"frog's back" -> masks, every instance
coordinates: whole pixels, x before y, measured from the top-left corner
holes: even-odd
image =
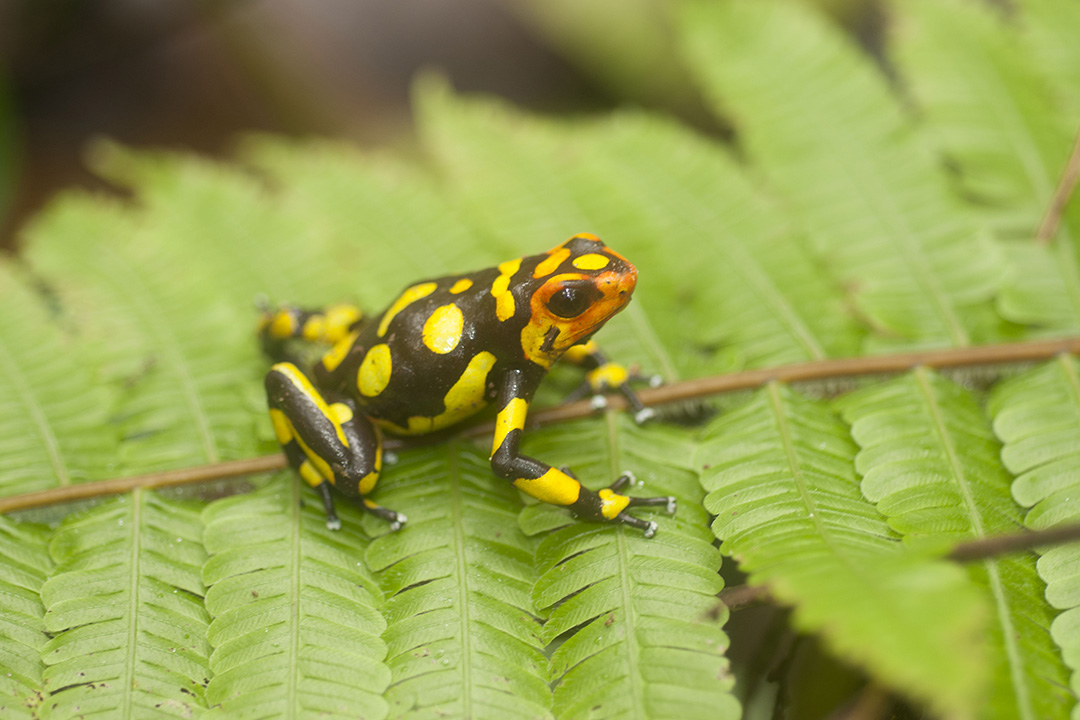
[[[499,366],[524,360],[518,338],[524,323],[512,317],[498,318],[500,268],[493,268],[464,275],[439,278],[410,285],[379,315],[354,336],[331,350],[321,364],[326,384],[354,398],[363,409],[385,429],[398,434],[420,434],[445,428],[483,409],[496,395],[495,379]]]

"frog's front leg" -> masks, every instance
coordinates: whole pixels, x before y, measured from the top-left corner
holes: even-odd
[[[618,389],[628,400],[636,423],[642,424],[656,416],[653,409],[645,407],[631,385],[632,381],[645,381],[654,387],[660,384],[661,378],[657,375],[646,378],[630,371],[627,367],[619,363],[608,360],[593,339],[583,343],[572,346],[561,356],[563,360],[583,368],[586,372],[586,377],[583,383],[567,397],[567,401],[576,400],[592,392],[596,407],[603,407],[606,403],[603,393],[610,389]]]
[[[568,507],[578,517],[596,521],[621,522],[643,530],[646,537],[652,537],[658,528],[655,522],[638,519],[624,512],[628,507],[664,505],[669,513],[675,513],[676,502],[674,497],[635,498],[620,494],[620,490],[634,478],[627,472],[609,487],[596,493],[580,484],[568,469],[558,469],[520,453],[519,446],[530,401],[538,382],[520,370],[512,369],[505,372],[498,400],[499,410],[493,442],[491,460],[493,471],[499,476],[512,481],[514,486],[531,496],[547,503]]]
[[[303,479],[319,491],[325,505],[328,528],[340,529],[331,492],[331,485],[350,498],[359,498],[365,509],[389,521],[394,531],[407,521],[405,515],[376,505],[365,497],[375,488],[382,465],[381,437],[377,429],[366,416],[357,411],[355,404],[348,398],[324,397],[293,363],[278,363],[272,367],[265,380],[271,419],[277,440],[282,446],[291,465]]]

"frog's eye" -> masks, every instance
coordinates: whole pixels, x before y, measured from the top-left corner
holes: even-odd
[[[569,286],[563,287],[549,298],[545,306],[556,316],[569,319],[582,314],[592,303],[597,292],[591,285],[583,287]]]

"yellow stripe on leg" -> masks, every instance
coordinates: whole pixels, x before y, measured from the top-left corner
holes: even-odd
[[[305,460],[299,467],[298,472],[305,482],[314,487],[318,486],[328,479],[322,476],[311,462],[310,460]]]
[[[601,513],[603,517],[609,520],[613,519],[626,508],[631,498],[616,493],[609,489],[605,488],[600,490],[598,494],[601,500]]]
[[[547,503],[566,506],[576,502],[580,494],[581,485],[578,481],[557,469],[551,468],[540,477],[536,479],[520,478],[512,482],[514,486],[532,497]]]
[[[522,398],[512,398],[500,412],[496,418],[492,449],[493,456],[513,429],[523,429],[528,411],[528,403]]]

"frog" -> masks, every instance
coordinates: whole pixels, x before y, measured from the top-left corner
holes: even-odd
[[[258,331],[264,350],[274,361],[265,379],[271,425],[291,467],[321,495],[328,528],[339,529],[334,490],[399,530],[408,520],[404,514],[377,504],[371,498],[383,468],[383,434],[408,437],[438,432],[459,424],[493,404],[497,408],[489,462],[494,475],[541,502],[563,507],[582,520],[630,525],[652,538],[658,523],[628,514],[629,508],[657,506],[674,515],[677,506],[675,497],[634,497],[624,491],[637,481],[626,471],[607,487],[595,492],[581,483],[569,467],[556,468],[519,450],[533,396],[556,360],[576,364],[588,372],[583,387],[594,392],[616,389],[625,395],[638,423],[650,421],[653,410],[645,407],[630,384],[639,377],[605,357],[592,336],[629,303],[637,281],[637,268],[592,233],[580,233],[542,254],[520,257],[471,273],[433,278],[408,285],[380,314],[369,317],[352,304],[337,304],[310,311],[290,304],[262,310]],[[327,348],[306,372],[287,349],[295,340]]]

